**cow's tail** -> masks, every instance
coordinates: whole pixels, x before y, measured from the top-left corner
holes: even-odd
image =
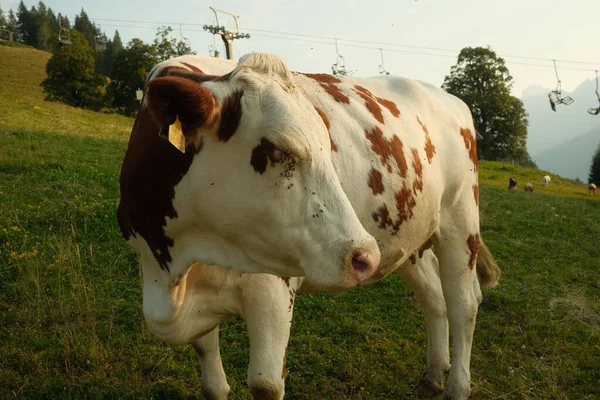
[[[485,287],[492,288],[496,287],[501,276],[501,271],[488,248],[480,238],[480,245],[477,257],[476,270],[480,285]]]

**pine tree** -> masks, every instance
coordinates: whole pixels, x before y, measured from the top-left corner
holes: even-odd
[[[10,32],[12,35],[12,40],[16,41],[20,41],[21,40],[20,33],[18,27],[19,26],[17,17],[12,9],[10,9],[8,14],[7,23],[7,28]]]
[[[36,19],[36,35],[37,39],[36,48],[43,50],[49,50],[50,46],[50,39],[52,35],[52,24],[48,9],[41,0],[38,4]]]
[[[18,26],[19,36],[21,41],[26,44],[34,47],[38,44],[37,33],[37,11],[34,6],[29,11],[22,0],[21,1],[18,6],[17,12]]]

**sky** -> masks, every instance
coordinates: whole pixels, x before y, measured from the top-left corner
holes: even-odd
[[[180,36],[179,26],[197,54],[207,54],[213,42],[213,35],[202,30],[202,26],[213,24],[213,15],[208,7],[212,6],[238,15],[240,32],[251,34],[251,39],[242,39],[234,41],[234,59],[250,52],[269,52],[281,56],[291,70],[306,72],[331,72],[331,66],[337,60],[334,38],[338,38],[338,51],[344,56],[346,68],[356,76],[378,75],[381,58],[379,47],[383,49],[384,68],[393,74],[441,85],[462,47],[489,46],[499,55],[503,56],[514,79],[513,94],[520,97],[525,88],[535,85],[555,89],[557,81],[552,60],[556,60],[563,91],[571,91],[587,79],[595,79],[595,70],[600,70],[600,55],[598,51],[600,35],[600,0],[573,0],[569,1],[525,0],[484,1],[480,0],[350,0],[344,1],[310,0],[297,1],[283,0],[144,0],[46,0],[45,4],[56,12],[66,14],[72,22],[83,7],[88,15],[110,37],[118,30],[124,43],[135,37],[151,43],[159,26],[171,25],[176,36]],[[0,0],[1,9],[17,8],[18,0]],[[220,14],[219,25],[232,26],[230,17]],[[214,42],[224,58],[225,53],[221,39],[214,37]],[[26,0],[28,8],[38,2]]]

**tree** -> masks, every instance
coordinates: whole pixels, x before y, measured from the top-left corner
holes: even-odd
[[[91,22],[87,14],[82,7],[80,14],[75,16],[74,29],[76,30],[83,34],[83,35],[93,49],[94,48],[96,41],[97,36],[101,35],[99,28],[97,28],[93,22]]]
[[[7,23],[7,29],[12,34],[8,36],[12,36],[12,40],[17,41],[21,40],[20,39],[20,35],[18,27],[18,21],[16,16],[13,10],[11,9],[10,9],[8,14]]]
[[[18,28],[20,40],[26,44],[34,47],[38,44],[37,33],[37,11],[34,6],[29,11],[22,0],[21,1],[18,6],[17,11]]]
[[[470,107],[473,117],[475,128],[484,138],[478,142],[478,157],[490,160],[495,160],[511,158],[517,161],[524,161],[530,158],[526,149],[527,127],[527,114],[521,101],[510,94],[512,79],[503,59],[499,57],[489,48],[478,47],[474,48],[467,47],[462,49],[458,57],[457,64],[452,67],[450,73],[445,78],[442,88],[461,99]]]
[[[0,6],[0,28],[4,28],[7,24],[6,16],[5,16],[4,12]]]
[[[158,28],[156,36],[154,40],[154,46],[156,47],[160,61],[168,59],[172,57],[188,54],[195,54],[184,40],[177,41],[177,39],[173,37],[169,38],[168,36],[174,30],[169,26],[162,26]]]
[[[107,76],[111,76],[113,65],[116,58],[119,53],[123,48],[122,42],[118,31],[115,31],[115,35],[114,35],[112,40],[108,40],[106,43],[106,49],[103,54],[102,57],[100,69],[100,72]]]
[[[37,41],[35,47],[41,50],[49,50],[50,46],[50,39],[53,33],[53,29],[56,22],[52,20],[55,19],[54,15],[51,9],[48,9],[41,0],[38,4],[36,19],[36,39]]]
[[[134,115],[139,107],[139,103],[135,97],[135,93],[138,88],[143,89],[146,78],[152,67],[160,60],[156,49],[154,45],[148,45],[139,39],[135,38],[128,43],[127,47],[119,52],[116,57],[113,66],[111,74],[111,81],[108,87],[107,92],[113,107],[119,112],[129,116]]]
[[[41,84],[46,94],[46,100],[55,101],[61,101],[72,106],[99,110],[102,105],[103,87],[105,83],[105,78],[95,72],[93,51],[81,33],[71,29],[70,34],[72,44],[59,47],[47,63],[46,70],[48,76]]]
[[[594,183],[598,185],[600,185],[600,142],[592,159],[592,162],[590,168],[588,179],[588,183]]]

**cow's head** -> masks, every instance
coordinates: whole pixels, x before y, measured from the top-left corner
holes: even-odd
[[[186,150],[177,156],[189,160],[188,167],[174,186],[171,215],[165,215],[163,230],[169,246],[153,254],[161,258],[163,268],[186,265],[194,261],[213,263],[242,272],[265,272],[285,276],[306,276],[318,283],[335,286],[353,286],[370,277],[378,267],[380,254],[376,241],[363,228],[341,186],[333,167],[328,132],[320,116],[296,86],[292,75],[280,59],[272,55],[250,54],[242,58],[237,68],[228,75],[209,80],[198,75],[186,74],[159,77],[149,82],[146,91],[146,109],[164,134],[172,126],[180,126]],[[172,152],[178,152],[166,140],[160,139],[171,153],[170,162],[174,162]],[[144,238],[151,251],[153,245]],[[137,228],[130,226],[135,236]]]

